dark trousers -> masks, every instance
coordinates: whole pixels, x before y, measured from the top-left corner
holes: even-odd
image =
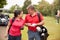
[[[8,40],[21,40],[21,36],[13,36],[9,35],[8,38]]]
[[[57,23],[59,23],[59,21],[60,17],[57,17]]]

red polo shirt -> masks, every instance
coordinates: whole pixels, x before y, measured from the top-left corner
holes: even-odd
[[[33,17],[29,14],[26,15],[25,22],[28,23],[32,23],[30,24],[36,23],[34,24],[39,23],[39,19],[37,15],[37,12]],[[30,26],[29,25],[28,30],[34,31],[35,32],[36,31],[36,27],[32,27]],[[44,19],[41,13],[40,14],[40,19],[41,21],[44,20]]]
[[[10,29],[9,34],[13,36],[20,36],[21,35],[21,31],[20,28],[23,27],[24,23],[24,20],[22,18],[19,20],[15,19]],[[12,19],[11,18],[10,23],[12,23]]]

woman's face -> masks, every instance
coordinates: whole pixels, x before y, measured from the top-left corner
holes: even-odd
[[[22,10],[20,14],[21,15],[17,16],[21,18],[23,15],[23,11]]]

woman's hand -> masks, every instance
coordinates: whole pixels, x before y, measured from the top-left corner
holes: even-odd
[[[7,32],[4,36],[6,39],[8,37],[8,33]]]
[[[8,31],[10,26],[10,22],[9,21],[6,29],[6,32],[4,36],[5,38],[8,37]]]

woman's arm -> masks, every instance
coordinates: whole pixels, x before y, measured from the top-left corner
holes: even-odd
[[[8,30],[10,26],[11,23],[9,21],[6,29],[5,37],[9,36],[8,35]]]
[[[10,22],[9,21],[6,29],[6,33],[8,33],[8,30],[10,26]]]

